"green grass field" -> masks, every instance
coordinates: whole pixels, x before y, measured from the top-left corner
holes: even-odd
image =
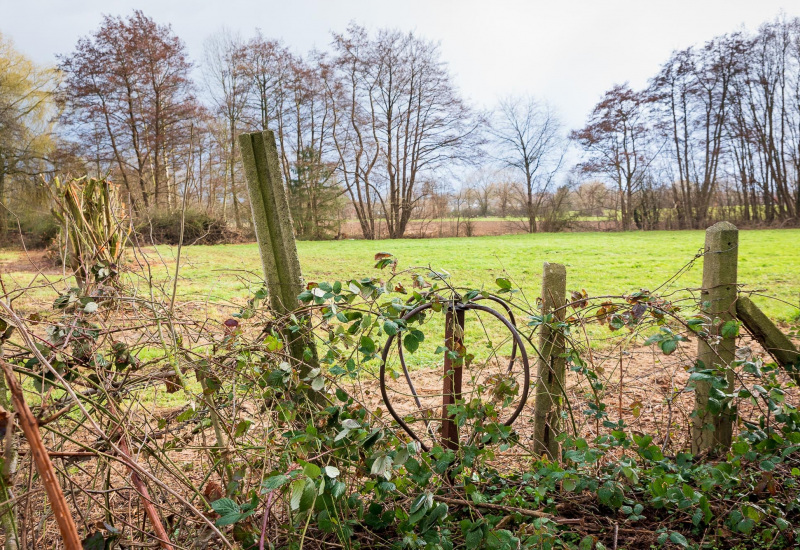
[[[400,268],[427,266],[448,271],[458,286],[496,288],[494,280],[505,272],[532,299],[539,292],[542,261],[557,262],[567,265],[569,289],[585,288],[590,295],[627,293],[642,288],[654,289],[672,276],[703,247],[703,231],[659,231],[653,232],[603,233],[567,233],[414,240],[298,242],[302,267],[307,281],[318,281],[387,275],[373,268],[375,252],[389,252],[397,256]],[[756,301],[775,319],[786,321],[796,318],[800,292],[800,229],[742,231],[740,235],[739,280],[746,290],[760,290],[766,295],[789,303],[757,297]],[[183,247],[178,295],[181,301],[198,300],[234,305],[242,303],[256,284],[261,270],[256,243],[236,245],[191,246]],[[0,250],[0,268],[10,286],[27,285],[35,273],[24,265],[24,256],[18,251]],[[161,246],[147,252],[154,281],[167,281],[174,272],[177,247]],[[671,285],[673,289],[700,286],[703,262],[698,261],[689,271]],[[45,288],[35,291],[36,298],[48,299],[53,290]],[[50,272],[49,280],[58,279]]]
[[[703,231],[602,233],[571,233],[415,240],[298,242],[301,262],[307,281],[328,281],[367,277],[387,277],[387,273],[373,268],[375,252],[390,252],[398,258],[400,269],[416,266],[448,271],[455,286],[497,290],[495,279],[500,276],[509,277],[532,304],[540,291],[542,262],[561,262],[567,266],[568,290],[585,289],[592,296],[626,294],[644,288],[655,290],[693,259],[703,245]],[[183,248],[177,293],[178,301],[192,305],[192,315],[208,315],[219,320],[235,312],[260,285],[261,268],[256,244],[189,246]],[[753,298],[774,320],[790,322],[800,317],[800,230],[764,230],[740,232],[739,280],[745,290],[758,290],[762,294]],[[25,266],[25,257],[18,251],[0,250],[0,264],[6,288],[26,286],[33,280],[38,287],[16,303],[20,313],[27,314],[49,307],[56,295],[55,290],[72,284],[62,281],[51,268],[46,276],[54,287],[43,286],[44,278]],[[168,301],[178,247],[161,246],[144,250],[145,257],[131,255],[132,260],[149,262],[153,279],[166,295],[160,297]],[[679,278],[658,291],[662,294],[672,293],[671,299],[687,297],[686,288],[700,287],[703,261],[699,260]],[[440,339],[427,340],[419,352],[409,359],[410,365],[429,365],[441,359],[433,353]],[[594,325],[588,329],[592,338],[608,335],[607,329]],[[442,334],[443,326],[440,318],[427,328],[431,334]],[[474,344],[485,340],[479,330],[471,330],[467,336]],[[499,326],[486,328],[492,339],[506,333]],[[507,354],[508,342],[500,346]]]
[[[390,252],[399,258],[399,267],[424,266],[447,270],[457,285],[495,289],[494,280],[505,271],[517,286],[534,298],[539,291],[542,261],[564,263],[568,269],[568,289],[585,288],[590,295],[627,293],[642,288],[654,289],[672,276],[703,247],[703,231],[661,231],[621,233],[566,233],[416,240],[298,242],[302,268],[307,280],[318,281],[384,275],[373,268],[375,252]],[[740,232],[739,280],[746,290],[760,290],[765,294],[788,303],[762,298],[755,298],[772,317],[785,321],[795,318],[800,294],[800,230],[760,230]],[[256,244],[197,246],[184,248],[179,293],[183,299],[204,299],[238,302],[247,296],[248,284],[240,278],[246,272],[261,273]],[[703,263],[699,261],[673,285],[673,289],[700,286]],[[166,277],[174,267],[173,259],[176,249],[172,247],[158,247],[166,264],[153,266],[155,276]]]

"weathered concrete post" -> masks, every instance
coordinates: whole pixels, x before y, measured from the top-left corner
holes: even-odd
[[[286,191],[283,183],[274,133],[268,130],[262,132],[248,133],[238,136],[248,188],[254,224],[264,273],[268,287],[270,306],[279,315],[285,315],[296,309],[299,304],[297,296],[303,291],[303,281],[294,237],[292,221]],[[310,326],[293,335],[283,331],[289,352],[302,377],[319,364]]]
[[[563,333],[559,330],[554,330],[547,324],[542,324],[540,328],[539,346],[540,356],[538,363],[534,419],[534,453],[542,455],[547,454],[551,459],[560,460],[559,443],[555,440],[561,431],[561,415],[564,396],[563,391],[565,380],[565,342]],[[563,321],[565,317],[566,287],[566,270],[564,265],[545,262],[543,268],[542,291],[542,315],[553,314],[552,323]]]
[[[735,318],[737,294],[738,228],[728,222],[718,222],[706,230],[701,298],[701,309],[715,322],[710,329],[710,340],[698,339],[698,359],[706,369],[714,369],[727,378],[727,394],[733,390],[734,375],[729,366],[734,359],[736,343],[735,337],[722,337],[722,325]],[[711,382],[696,381],[695,408],[693,415],[692,440],[692,451],[696,453],[706,451],[714,453],[725,452],[731,445],[734,412],[727,403],[718,408],[710,399],[717,402]],[[716,338],[718,343],[710,345]]]
[[[739,296],[736,305],[736,314],[739,319],[758,342],[774,357],[778,364],[785,368],[795,382],[800,386],[800,372],[798,368],[800,364],[800,351],[788,337],[782,333],[774,323],[746,296]]]

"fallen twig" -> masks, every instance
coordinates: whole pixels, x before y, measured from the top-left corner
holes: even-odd
[[[25,401],[22,389],[13,374],[13,370],[9,364],[0,358],[0,366],[4,373],[19,420],[20,426],[29,445],[37,471],[41,477],[44,486],[54,515],[67,550],[81,550],[82,546],[80,537],[57,478],[47,450],[43,444],[36,419]]]
[[[562,524],[580,524],[584,521],[579,518],[563,518],[544,512],[537,510],[532,510],[491,503],[476,503],[461,499],[440,496],[436,495],[435,499],[447,504],[476,507],[507,512],[508,513],[517,513],[524,516],[547,519]]]

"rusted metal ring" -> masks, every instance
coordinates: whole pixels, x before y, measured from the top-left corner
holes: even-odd
[[[457,309],[482,311],[489,314],[504,324],[511,334],[513,339],[512,356],[507,373],[512,370],[515,358],[514,353],[519,348],[522,363],[523,379],[523,389],[519,403],[510,417],[503,424],[509,427],[522,412],[527,401],[530,389],[530,367],[526,349],[523,340],[512,321],[502,315],[492,308],[472,302],[454,304]],[[400,416],[393,407],[387,393],[385,376],[387,358],[396,335],[390,335],[387,340],[382,351],[379,377],[381,396],[388,411],[401,428],[413,439],[418,442],[424,451],[428,451],[429,447],[424,443]],[[418,398],[402,355],[400,350],[400,358],[405,377],[415,399],[417,406],[421,408],[421,404]],[[413,309],[402,316],[401,320],[405,321],[414,316],[432,307],[433,303],[425,303]],[[513,314],[507,304],[498,298],[492,297],[485,297],[503,305],[513,321]],[[399,337],[397,342],[402,346]]]

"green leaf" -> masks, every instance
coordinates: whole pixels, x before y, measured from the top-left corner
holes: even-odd
[[[741,441],[732,444],[732,449],[735,455],[744,455],[749,451],[750,447],[748,443]]]
[[[211,506],[214,511],[221,516],[240,513],[240,508],[238,504],[234,501],[228,498],[221,498],[211,503]]]
[[[666,355],[670,355],[672,353],[676,350],[678,345],[678,341],[674,339],[670,339],[661,341],[660,346],[662,350]]]
[[[280,474],[275,476],[271,476],[262,482],[262,487],[267,490],[274,490],[279,488],[286,484],[289,480],[288,475]]]
[[[299,511],[303,512],[311,508],[317,496],[317,489],[314,483],[310,481],[306,481],[299,503]]]
[[[82,541],[82,546],[83,550],[105,550],[106,546],[106,542],[105,538],[101,532],[97,531]]]
[[[404,348],[411,353],[414,353],[419,347],[419,341],[414,333],[410,333],[405,336],[403,340]]]
[[[344,483],[340,481],[336,481],[333,486],[331,490],[331,495],[336,499],[340,498],[344,495],[346,487]]]
[[[357,420],[353,419],[346,419],[342,421],[342,425],[345,429],[352,430],[361,428],[360,424]]]
[[[362,353],[369,354],[373,354],[376,348],[373,340],[369,336],[363,335],[360,340],[360,344]]]
[[[484,533],[482,528],[480,524],[470,526],[472,527],[464,533],[466,546],[468,550],[470,550],[479,548],[484,538]]]
[[[725,338],[736,338],[739,334],[739,330],[740,324],[735,320],[730,320],[722,325],[720,334]]]
[[[222,527],[224,526],[231,525],[247,517],[253,513],[252,511],[245,513],[235,513],[222,516],[215,521],[215,525],[218,527]]]
[[[430,507],[432,501],[432,497],[431,493],[421,493],[413,502],[409,510],[409,513],[413,514],[424,507],[426,509]]]
[[[248,420],[241,420],[236,426],[234,434],[234,437],[240,437],[244,435],[252,424],[252,422]]]
[[[505,278],[496,278],[496,283],[498,287],[504,290],[509,290],[513,287],[509,279]]]
[[[397,334],[399,329],[398,325],[394,321],[388,320],[384,322],[383,329],[386,334],[390,336],[393,336]]]
[[[382,455],[377,457],[373,463],[371,469],[371,474],[379,477],[383,477],[387,480],[391,478],[393,459],[388,455]]]
[[[305,475],[312,479],[315,479],[321,475],[321,471],[320,467],[315,464],[311,463],[306,463],[303,468],[303,471]]]
[[[671,532],[669,536],[669,540],[674,543],[684,548],[688,548],[688,542],[686,538],[681,534],[677,532]]]
[[[751,505],[746,504],[742,506],[742,512],[744,517],[751,519],[756,522],[760,521],[762,518],[762,513],[755,507]]]
[[[292,510],[298,510],[300,506],[301,500],[303,496],[306,484],[306,478],[300,478],[293,481],[290,486],[291,489],[290,506]]]
[[[330,478],[334,478],[339,477],[340,473],[339,469],[334,466],[325,466],[324,471],[326,475]]]

